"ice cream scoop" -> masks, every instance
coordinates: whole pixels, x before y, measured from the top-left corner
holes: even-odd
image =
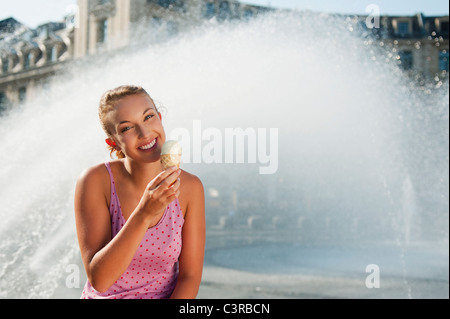
[[[170,167],[175,166],[179,169],[181,158],[182,152],[182,148],[178,142],[173,140],[168,140],[170,141],[166,141],[162,148],[161,153],[161,162],[162,164],[164,169],[166,169]]]

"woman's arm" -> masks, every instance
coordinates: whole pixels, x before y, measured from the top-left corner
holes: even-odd
[[[182,232],[182,249],[179,260],[179,277],[175,288],[170,299],[193,299],[197,296],[201,281],[203,268],[205,241],[205,214],[204,191],[201,181],[196,177],[189,174],[187,178],[183,176],[182,182],[184,187],[187,188],[189,193],[187,195],[188,201],[185,216],[185,220]]]
[[[98,292],[105,292],[127,268],[148,228],[157,223],[166,206],[178,196],[178,190],[179,182],[168,188],[171,183],[176,181],[178,174],[173,170],[163,172],[152,181],[147,188],[139,204],[116,236],[111,240],[111,225],[108,205],[105,196],[105,184],[109,183],[109,178],[102,170],[100,165],[83,174],[77,182],[75,194],[75,212],[77,232],[81,254],[89,282]]]

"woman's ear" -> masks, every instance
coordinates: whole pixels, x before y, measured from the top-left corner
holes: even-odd
[[[162,117],[161,112],[157,112],[159,116],[160,120],[162,120]]]
[[[117,145],[112,139],[108,138],[104,141],[108,144],[108,145],[116,149],[118,148]]]

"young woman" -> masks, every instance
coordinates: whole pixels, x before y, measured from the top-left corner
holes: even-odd
[[[86,298],[177,298],[190,299],[196,297],[200,284],[203,266],[205,237],[204,189],[199,178],[175,167],[163,170],[160,160],[161,149],[166,139],[161,116],[149,94],[139,86],[122,86],[105,93],[100,101],[99,114],[103,128],[108,137],[106,141],[111,151],[116,153],[118,159],[89,168],[80,177],[76,186],[75,205],[76,226],[81,255],[88,278],[81,297]]]

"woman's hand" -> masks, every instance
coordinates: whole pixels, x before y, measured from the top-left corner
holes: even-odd
[[[152,223],[157,222],[168,205],[178,197],[180,193],[179,189],[180,185],[180,177],[181,170],[176,167],[171,167],[157,175],[147,186],[138,206],[138,210],[142,213],[144,217],[149,223],[149,227],[153,226]]]

